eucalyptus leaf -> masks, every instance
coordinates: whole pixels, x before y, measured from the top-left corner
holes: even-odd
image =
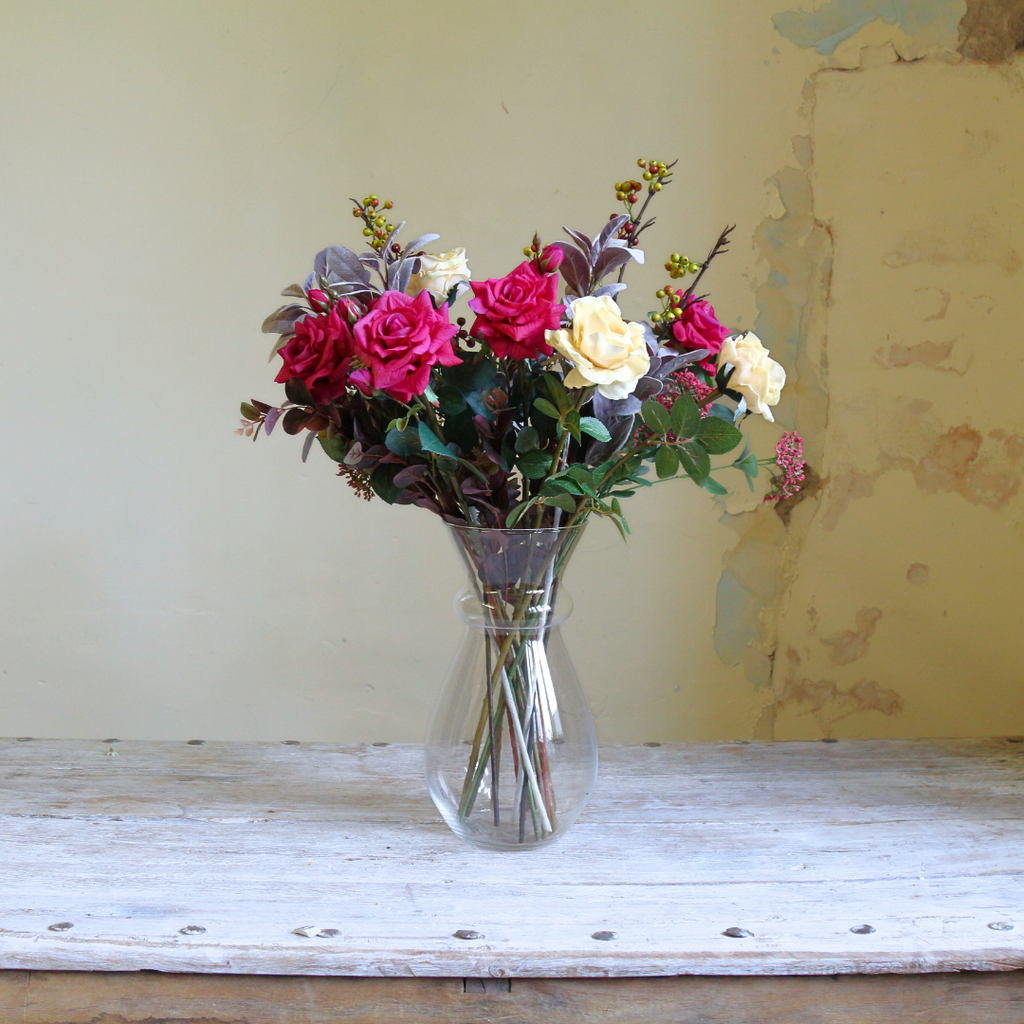
[[[304,382],[298,376],[293,376],[286,382],[285,391],[287,399],[297,405],[310,406],[315,404],[313,398]]]
[[[420,453],[421,447],[419,431],[415,428],[410,427],[401,431],[395,428],[390,429],[385,438],[385,444],[389,451],[403,457]]]
[[[346,454],[345,442],[341,438],[335,437],[325,437],[317,435],[321,447],[327,456],[336,462],[340,463],[344,462]]]
[[[242,402],[240,406],[241,415],[246,419],[252,421],[258,421],[261,417],[260,412],[252,405],[246,402]]]
[[[451,458],[455,457],[453,452],[445,446],[429,426],[421,420],[418,426],[418,432],[420,444],[423,449],[435,455],[447,458]]]
[[[376,494],[389,504],[393,504],[402,493],[402,489],[394,484],[394,478],[404,467],[398,464],[380,463],[370,476],[370,485]]]
[[[702,485],[704,489],[713,494],[721,496],[729,493],[727,488],[721,484],[712,477],[709,476]]]
[[[280,307],[266,318],[261,328],[263,333],[284,334],[290,334],[294,333],[296,321],[309,314],[310,310],[303,306],[295,304],[289,304]]]
[[[743,472],[749,478],[757,478],[759,471],[758,459],[754,453],[749,453],[744,456],[734,461],[732,465]]]
[[[516,505],[507,515],[505,525],[507,529],[512,529],[525,513],[531,507],[540,499],[535,497]]]
[[[316,439],[318,435],[312,431],[308,431],[302,449],[301,456],[301,460],[304,464],[306,462],[313,443]]]
[[[540,438],[536,429],[531,426],[526,426],[517,436],[515,442],[515,452],[522,453],[540,448]]]

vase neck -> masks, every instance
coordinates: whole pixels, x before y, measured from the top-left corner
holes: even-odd
[[[560,582],[583,529],[582,525],[562,529],[504,530],[450,525],[452,537],[468,571],[469,585],[456,599],[456,610],[467,623],[487,628],[543,630],[551,628],[563,621],[571,611],[572,603]]]

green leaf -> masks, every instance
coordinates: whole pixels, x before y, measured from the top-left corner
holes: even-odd
[[[306,406],[315,405],[314,401],[308,389],[302,380],[298,377],[292,377],[287,382],[285,386],[286,397],[289,401],[299,405]]]
[[[572,513],[576,512],[576,502],[569,494],[561,493],[563,494],[547,495],[543,497],[543,504],[557,507],[567,512]]]
[[[624,542],[626,542],[629,531],[624,520],[622,520],[618,517],[614,515],[610,517],[618,530]]]
[[[743,457],[734,461],[732,465],[743,472],[749,478],[757,478],[759,471],[758,461],[755,454],[751,452]]]
[[[578,483],[567,476],[559,476],[551,478],[545,482],[540,493],[546,495],[563,492],[573,495],[579,496],[584,494],[583,489]]]
[[[526,426],[518,435],[515,440],[515,451],[521,453],[538,449],[540,446],[540,438],[536,429],[531,426]]]
[[[695,483],[702,486],[710,474],[710,458],[707,451],[696,443],[687,443],[680,446],[677,451],[682,467]]]
[[[520,454],[516,461],[518,467],[524,476],[530,479],[541,479],[547,475],[553,462],[553,457],[550,452],[537,450]]]
[[[709,476],[702,485],[704,489],[713,494],[718,495],[726,495],[729,493],[727,488],[721,484],[712,477]]]
[[[680,462],[679,457],[674,449],[668,446],[664,446],[658,450],[655,460],[655,467],[659,479],[666,479],[674,476],[678,473]]]
[[[483,404],[482,393],[497,385],[497,366],[493,360],[481,358],[476,363],[467,357],[460,363],[452,367],[440,367],[439,376],[445,386],[450,386],[457,390],[477,415],[483,415],[489,420],[493,420],[494,414]],[[440,398],[440,388],[438,392]]]
[[[510,471],[514,465],[516,457],[515,438],[513,432],[510,430],[503,435],[501,445],[500,454],[502,461],[502,468],[506,471]]]
[[[562,417],[559,411],[551,402],[541,397],[534,399],[533,407],[545,415],[557,421]]]
[[[421,449],[419,433],[415,428],[408,428],[402,432],[394,428],[389,430],[385,438],[385,445],[393,453],[400,456],[407,456],[419,453]]]
[[[718,418],[709,416],[700,423],[695,436],[697,441],[711,454],[723,454],[732,450],[743,440],[743,434],[738,428]]]
[[[561,380],[553,373],[546,371],[543,375],[543,380],[552,399],[562,414],[568,411],[573,407],[573,399]]]
[[[402,489],[395,486],[393,482],[395,475],[406,467],[396,464],[379,464],[370,477],[370,485],[377,495],[389,504],[393,504],[401,493]]]
[[[584,465],[579,463],[575,463],[566,470],[567,475],[581,484],[585,484],[592,487],[594,486],[594,477],[593,472]]]
[[[448,383],[441,383],[437,390],[440,412],[446,416],[456,415],[462,412],[467,406],[466,398],[458,388]]]
[[[580,422],[580,430],[599,441],[607,443],[611,440],[611,436],[606,426],[598,419],[594,417],[581,417]]]
[[[536,503],[539,499],[535,497],[521,503],[513,508],[507,515],[505,525],[506,529],[512,529],[530,507]]]
[[[653,400],[648,400],[641,405],[641,415],[645,423],[651,431],[657,435],[663,435],[669,433],[671,429],[670,413],[661,404]]]
[[[255,421],[261,418],[260,412],[252,405],[243,401],[240,406],[241,415],[246,419],[251,421]]]
[[[691,437],[697,430],[701,421],[700,410],[693,398],[688,395],[682,395],[673,404],[670,417],[672,431],[677,437],[684,438]]]
[[[339,463],[343,462],[347,453],[345,443],[340,437],[325,437],[317,435],[319,442],[323,450],[330,458]]]
[[[571,409],[564,414],[564,424],[574,439],[580,442],[580,416],[578,410]]]
[[[418,434],[421,447],[425,450],[440,457],[452,458],[456,455],[444,445],[430,427],[422,421],[418,425]]]
[[[724,405],[715,403],[709,407],[709,415],[720,418],[731,424],[734,420],[734,410]]]

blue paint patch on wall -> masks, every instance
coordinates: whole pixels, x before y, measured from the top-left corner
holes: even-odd
[[[960,22],[966,12],[966,0],[831,0],[813,12],[786,11],[773,16],[773,24],[778,32],[802,48],[814,48],[820,55],[831,56],[840,43],[856,34],[864,26],[880,17],[886,24],[898,25],[910,38],[923,32],[932,38],[938,33],[949,38],[951,46],[955,46]]]

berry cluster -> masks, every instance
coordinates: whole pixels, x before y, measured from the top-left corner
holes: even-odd
[[[677,279],[682,277],[688,272],[695,275],[701,268],[700,264],[692,261],[686,256],[681,256],[677,253],[673,253],[665,264],[665,268],[673,279]]]
[[[655,323],[670,322],[677,319],[682,315],[685,308],[685,292],[667,285],[655,292],[657,298],[661,300],[663,304],[661,312],[650,313],[650,319]]]
[[[365,226],[363,230],[363,235],[368,238],[373,249],[379,252],[383,249],[387,238],[395,226],[384,213],[378,213],[378,207],[387,210],[393,209],[393,202],[389,200],[381,204],[379,199],[375,194],[371,194],[353,207],[352,213],[354,217],[363,219]],[[392,250],[396,253],[400,251],[400,247],[397,243],[392,246]]]

